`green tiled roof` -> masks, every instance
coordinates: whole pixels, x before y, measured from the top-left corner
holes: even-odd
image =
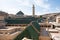
[[[25,14],[21,11],[20,11],[15,15],[23,15]]]
[[[4,20],[8,23],[6,24],[28,24],[32,21],[37,20],[34,18],[16,18],[14,19],[6,19]]]
[[[36,28],[39,31],[40,30],[40,27],[39,24],[37,22],[32,22],[32,25],[28,26],[26,29],[19,34],[14,40],[22,40],[22,38],[27,37],[27,38],[30,38],[34,40],[39,40],[39,33],[34,28]],[[32,26],[33,25],[33,26]]]
[[[39,32],[40,30],[40,25],[37,23],[39,22],[33,21],[32,24]]]

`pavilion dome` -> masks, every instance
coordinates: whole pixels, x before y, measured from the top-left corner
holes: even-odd
[[[22,16],[25,14],[21,11],[20,11],[15,15]]]

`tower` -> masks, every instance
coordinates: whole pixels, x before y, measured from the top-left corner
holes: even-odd
[[[33,18],[35,15],[35,7],[33,3],[32,12]]]

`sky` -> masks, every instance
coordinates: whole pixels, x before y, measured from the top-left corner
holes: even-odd
[[[54,13],[58,12],[56,13],[60,12],[60,0],[0,0],[0,11],[2,11],[6,12],[10,14],[15,14],[19,11],[21,11],[26,15],[32,15],[32,6],[34,3],[35,7],[35,14],[37,15],[41,15],[50,13]]]

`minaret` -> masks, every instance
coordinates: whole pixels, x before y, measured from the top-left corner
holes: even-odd
[[[33,3],[32,12],[33,18],[35,15],[35,7]]]

